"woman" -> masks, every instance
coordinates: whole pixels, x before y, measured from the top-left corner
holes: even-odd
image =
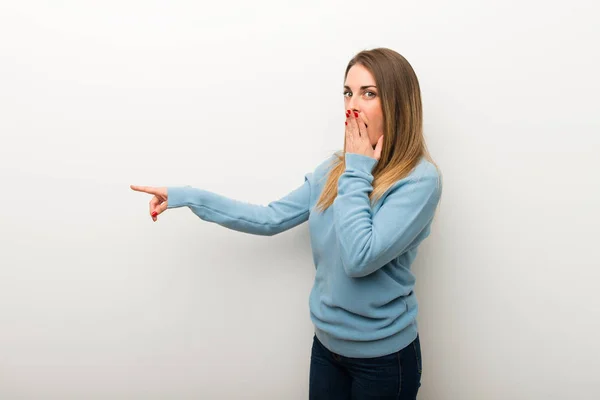
[[[238,231],[260,235],[274,235],[308,221],[316,275],[309,301],[311,318],[315,329],[311,358],[309,390],[310,399],[415,399],[420,385],[422,367],[417,322],[417,300],[413,291],[415,279],[410,269],[420,243],[429,235],[431,222],[441,194],[440,175],[427,153],[422,130],[422,109],[419,83],[411,66],[401,55],[389,49],[380,48],[358,53],[349,63],[345,73],[344,92],[346,116],[344,153],[333,155],[305,176],[302,185],[284,197],[265,206],[243,203],[205,190],[189,187],[147,187],[131,186],[133,190],[153,194],[149,211],[154,221],[167,209],[187,206],[201,219]]]

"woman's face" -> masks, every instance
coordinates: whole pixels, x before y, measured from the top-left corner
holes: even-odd
[[[371,73],[363,66],[359,64],[355,64],[349,69],[346,79],[344,89],[345,109],[358,112],[360,117],[367,127],[367,132],[371,145],[375,146],[380,136],[383,136],[383,113],[379,94],[379,90],[376,86],[375,80]]]

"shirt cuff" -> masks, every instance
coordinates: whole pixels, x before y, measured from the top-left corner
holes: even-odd
[[[189,205],[191,201],[191,191],[193,190],[191,186],[180,186],[176,187],[167,187],[167,207],[168,209],[181,207]]]
[[[375,158],[360,154],[356,153],[345,153],[346,169],[351,169],[371,173],[378,161]]]

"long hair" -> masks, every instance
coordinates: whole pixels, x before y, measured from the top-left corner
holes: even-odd
[[[372,203],[379,199],[394,183],[410,174],[423,157],[434,164],[427,149],[423,134],[423,116],[420,86],[416,75],[412,67],[404,57],[391,49],[383,48],[361,51],[350,60],[345,71],[344,82],[351,67],[357,64],[363,65],[372,74],[379,89],[383,116],[384,138],[380,159],[373,170],[373,190],[369,196]],[[337,195],[338,180],[345,170],[345,152],[337,153],[316,207],[323,212],[332,205]]]

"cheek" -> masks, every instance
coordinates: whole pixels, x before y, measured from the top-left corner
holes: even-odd
[[[379,116],[377,122],[377,126],[380,133],[383,133],[384,128],[383,123],[383,117],[381,116]]]
[[[368,133],[371,144],[374,145],[376,144],[378,140],[380,135],[383,134],[383,119],[381,114],[375,110],[371,110],[371,111],[367,116],[369,121],[368,128]]]
[[[381,104],[378,102],[373,102],[373,104],[369,104],[369,108],[365,109],[365,113],[366,113],[370,123],[377,126],[381,125],[383,120],[383,111],[381,108]]]
[[[378,133],[381,133],[383,129],[383,116],[381,110],[377,109],[371,109],[373,110],[369,110],[368,116],[369,124],[369,129],[374,128],[372,129]]]

